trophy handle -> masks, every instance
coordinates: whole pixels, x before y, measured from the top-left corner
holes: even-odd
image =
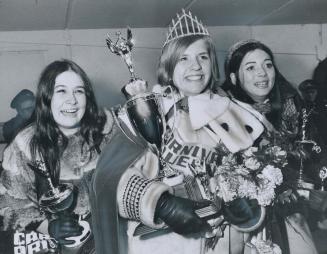
[[[173,100],[173,123],[171,129],[171,131],[166,131],[164,134],[164,139],[162,140],[166,141],[169,140],[172,136],[175,128],[177,116],[177,109],[176,107],[177,99],[174,93],[173,94],[173,89],[171,85],[166,86],[170,89]],[[162,97],[167,97],[168,95],[168,93],[164,92],[162,95]],[[161,102],[162,111],[163,113],[163,102]],[[168,124],[168,119],[167,121],[167,126]],[[165,115],[164,116],[165,118]]]
[[[134,129],[128,119],[127,114],[125,114],[126,116],[125,121],[122,119],[123,115],[122,113],[124,109],[123,108],[121,105],[119,105],[111,108],[110,110],[112,113],[114,120],[116,123],[118,127],[122,132],[132,143],[137,144],[139,143],[134,139],[137,137],[137,136]],[[124,124],[127,127],[123,127]],[[135,138],[131,138],[131,136],[135,137]]]

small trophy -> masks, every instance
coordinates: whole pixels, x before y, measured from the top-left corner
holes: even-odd
[[[309,118],[310,113],[307,113],[307,111],[304,107],[302,110],[302,124],[301,126],[302,136],[301,140],[295,142],[301,145],[300,146],[302,149],[306,143],[307,144],[312,145],[312,151],[319,153],[321,152],[321,148],[315,141],[311,140],[307,140],[306,135],[306,125],[308,121],[308,116]],[[303,188],[313,189],[313,188],[312,184],[305,182],[303,175],[304,174],[303,171],[304,171],[303,167],[304,159],[302,155],[300,158],[300,166],[299,175],[297,181],[297,183],[298,187]]]
[[[45,178],[48,190],[40,197],[39,201],[39,205],[41,209],[55,215],[63,214],[69,210],[72,206],[74,202],[73,185],[69,183],[61,183],[57,186],[54,186],[51,178],[50,173],[46,167],[45,162],[38,160],[33,164],[27,164],[34,172]],[[75,242],[64,246],[73,248],[79,246],[87,240],[91,234],[90,224],[86,221],[85,221],[83,216],[79,216],[78,224],[83,228],[83,230],[80,236],[68,237],[67,236],[66,240],[72,240]]]
[[[39,204],[42,210],[47,211],[54,214],[64,211],[68,209],[72,206],[73,202],[73,184],[65,183],[59,184],[56,188],[53,183],[49,172],[46,167],[44,162],[38,160],[33,164],[28,164],[31,169],[41,176],[45,178],[47,186],[48,191],[41,196],[39,200]]]
[[[319,177],[321,180],[321,185],[320,189],[321,191],[325,191],[324,184],[324,182],[327,177],[327,169],[326,167],[322,167],[319,172]]]

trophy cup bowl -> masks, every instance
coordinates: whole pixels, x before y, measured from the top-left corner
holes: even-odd
[[[39,200],[39,204],[41,208],[51,213],[55,214],[68,210],[72,205],[74,201],[73,189],[73,185],[68,183],[63,183],[56,187],[52,189],[51,189],[44,194],[43,194]]]
[[[154,93],[145,93],[135,96],[126,102],[125,107],[128,117],[134,129],[135,133],[139,134],[139,137],[143,138],[147,142],[152,145],[155,145],[158,154],[162,145],[163,140],[163,136],[165,132],[165,120],[159,104],[159,95]]]

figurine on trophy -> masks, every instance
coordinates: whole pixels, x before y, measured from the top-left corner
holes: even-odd
[[[106,43],[110,51],[115,54],[122,57],[124,61],[127,66],[131,76],[129,85],[136,81],[138,83],[133,86],[128,85],[124,86],[121,90],[124,95],[127,99],[131,98],[132,96],[146,91],[147,89],[147,83],[144,81],[137,78],[135,74],[132,58],[132,50],[134,43],[132,33],[130,28],[127,28],[127,38],[122,37],[120,30],[116,33],[117,37],[114,43],[109,36],[107,36]]]
[[[41,211],[48,213],[52,219],[59,218],[60,216],[64,216],[71,213],[71,209],[74,204],[74,191],[73,193],[74,186],[69,183],[61,183],[56,186],[54,185],[49,172],[46,167],[45,163],[40,160],[36,160],[35,163],[31,164],[29,162],[28,166],[38,175],[42,177],[45,181],[47,186],[46,187],[47,191],[40,196],[39,200],[39,204]],[[89,223],[85,220],[84,216],[79,216],[76,221],[83,230],[81,234],[77,236],[66,237],[64,246],[69,248],[73,248],[78,247],[84,243],[91,236],[91,231]]]

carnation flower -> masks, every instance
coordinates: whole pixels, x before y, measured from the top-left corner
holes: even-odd
[[[247,175],[249,174],[249,170],[245,169],[247,168],[242,165],[237,165],[234,170],[235,170],[235,173],[241,175]]]
[[[282,173],[280,169],[275,167],[271,165],[267,165],[262,171],[262,175],[271,182],[275,185],[280,185],[283,181],[283,177]]]
[[[257,199],[259,204],[263,206],[266,206],[270,205],[275,197],[275,194],[274,187],[270,185],[269,185],[258,189],[258,193],[256,199]]]
[[[252,157],[251,157],[244,159],[244,163],[245,167],[251,170],[257,170],[259,169],[261,165],[257,159]]]
[[[227,164],[236,164],[236,159],[233,154],[229,153],[231,154],[229,154],[225,156],[223,156],[222,161],[222,165]]]
[[[258,150],[258,148],[256,147],[250,147],[244,151],[243,154],[244,157],[250,157],[254,156],[254,152],[255,154]]]
[[[257,192],[257,187],[254,182],[247,180],[243,178],[244,179],[240,179],[240,184],[238,190],[239,196],[242,197],[256,198]]]

